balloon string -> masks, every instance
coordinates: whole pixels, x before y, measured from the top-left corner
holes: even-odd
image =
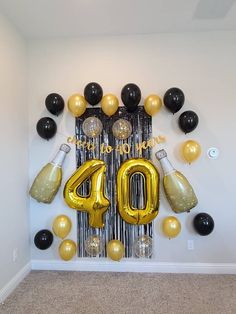
[[[66,135],[60,132],[56,132],[63,137],[68,138],[69,136],[70,135]]]

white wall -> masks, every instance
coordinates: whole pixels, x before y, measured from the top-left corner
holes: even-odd
[[[26,84],[27,74],[26,61],[27,55],[25,42],[11,24],[0,14],[0,75],[0,106],[1,110],[0,137],[1,146],[0,183],[1,198],[0,207],[0,291],[30,260],[29,235],[29,214],[28,197],[26,192],[28,187],[28,125],[27,88]],[[13,250],[17,248],[17,253],[16,261],[13,263]]]
[[[140,87],[144,97],[151,93],[157,93],[162,96],[169,87],[178,86],[185,92],[186,102],[182,111],[173,116],[164,109],[153,120],[153,135],[164,134],[167,138],[166,148],[173,164],[188,177],[194,186],[199,199],[199,205],[189,214],[177,215],[182,223],[182,232],[179,237],[170,241],[163,236],[160,230],[160,222],[164,216],[173,214],[163,196],[161,200],[160,212],[155,222],[155,244],[154,261],[174,263],[180,262],[207,263],[236,263],[236,252],[234,243],[236,214],[234,166],[236,149],[233,140],[236,130],[235,116],[236,112],[235,100],[236,72],[236,32],[215,32],[209,33],[165,34],[145,36],[119,37],[91,37],[67,40],[34,41],[30,43],[29,70],[29,79],[30,129],[30,176],[31,182],[41,167],[52,158],[60,143],[66,140],[67,135],[74,135],[74,120],[65,109],[64,116],[55,119],[58,124],[58,135],[48,142],[40,139],[35,130],[35,124],[40,117],[50,114],[45,110],[44,99],[51,92],[58,92],[67,100],[70,95],[75,92],[83,93],[83,88],[88,82],[97,81],[103,86],[104,93],[111,92],[119,96],[121,88],[128,82],[136,82]],[[53,218],[60,213],[68,214],[73,220],[74,226],[70,238],[76,240],[76,212],[64,204],[62,194],[63,185],[52,205],[43,205],[31,200],[31,234],[45,227],[50,228]],[[189,137],[201,142],[203,153],[201,159],[190,166],[183,163],[178,154],[178,145]],[[194,215],[202,211],[210,213],[215,219],[215,230],[209,237],[200,237],[192,229],[191,222]],[[177,118],[181,112],[192,108],[198,113],[200,120],[198,129],[186,136],[178,129]],[[58,260],[57,249],[58,241],[57,239],[52,248],[44,252],[37,250],[32,243],[32,258],[38,260]],[[75,169],[75,152],[74,146],[65,164],[63,184]],[[220,148],[220,158],[214,161],[207,158],[206,151],[211,145]],[[187,251],[187,239],[194,239],[195,250]],[[120,264],[125,266],[125,260]]]

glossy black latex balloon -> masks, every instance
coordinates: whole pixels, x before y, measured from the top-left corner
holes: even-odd
[[[103,96],[103,92],[102,88],[98,83],[92,82],[88,84],[87,84],[85,88],[84,89],[84,96],[86,100],[90,105],[94,106],[98,104],[101,100]]]
[[[130,83],[126,85],[125,85],[122,90],[121,93],[121,98],[123,103],[126,107],[128,112],[133,112],[137,109],[139,102],[140,104],[141,96],[141,91],[139,87],[136,84]]]
[[[214,221],[212,217],[208,214],[206,213],[199,213],[194,217],[193,224],[196,231],[199,235],[204,236],[208,235],[213,231],[214,227]]]
[[[181,89],[174,87],[169,89],[168,89],[165,94],[163,99],[164,103],[168,110],[170,110],[173,114],[179,111],[182,107],[184,103],[185,99],[185,97],[183,92]]]
[[[44,229],[45,230],[41,230],[35,235],[34,240],[34,242],[36,247],[41,250],[45,250],[49,248],[52,244],[53,240],[53,235],[51,231]]]
[[[45,104],[48,111],[52,114],[57,116],[63,111],[64,107],[64,99],[59,94],[55,93],[52,93],[48,95],[45,100]]]
[[[56,122],[51,118],[49,117],[42,117],[37,123],[36,128],[39,135],[41,137],[48,140],[50,139],[56,134],[57,128]]]
[[[189,110],[182,113],[179,118],[179,126],[181,130],[185,133],[188,133],[193,131],[197,126],[199,122],[199,119],[197,114],[193,111],[191,111]]]

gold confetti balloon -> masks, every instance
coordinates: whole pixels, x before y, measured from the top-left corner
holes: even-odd
[[[132,131],[132,127],[130,122],[125,119],[119,119],[113,124],[112,129],[112,130],[114,137],[120,140],[124,140],[128,138],[131,135]]]
[[[134,254],[138,257],[143,258],[147,258],[151,256],[153,252],[152,238],[146,235],[143,235],[134,240],[133,248]]]
[[[94,257],[100,254],[104,249],[104,242],[102,238],[101,240],[101,237],[97,235],[92,235],[88,237],[85,242],[85,250],[87,253],[89,255]]]
[[[84,131],[85,135],[91,138],[93,138],[97,137],[101,134],[103,127],[102,122],[97,118],[93,116],[86,119],[85,119],[82,125],[83,133]]]

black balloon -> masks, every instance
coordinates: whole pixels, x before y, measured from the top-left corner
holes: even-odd
[[[49,248],[52,244],[53,240],[53,235],[51,231],[44,229],[45,230],[41,230],[35,235],[34,240],[34,242],[36,247],[41,250],[45,250]]]
[[[193,224],[196,231],[196,232],[202,236],[204,236],[208,235],[213,231],[214,227],[214,221],[212,217],[209,214],[205,213],[199,213],[194,217]]]
[[[139,102],[140,104],[141,96],[141,91],[139,87],[136,84],[130,83],[126,85],[125,85],[122,90],[121,93],[121,98],[123,103],[126,107],[128,112],[133,112],[137,109]]]
[[[56,134],[57,128],[56,122],[51,118],[49,117],[42,117],[37,123],[36,128],[39,135],[41,137],[48,140],[50,139]]]
[[[193,131],[197,126],[199,121],[198,115],[193,111],[189,110],[182,113],[179,118],[179,126],[184,133],[188,133]]]
[[[84,96],[86,100],[90,105],[94,106],[98,104],[101,100],[103,96],[103,92],[102,88],[98,83],[92,82],[88,84],[87,84],[85,88],[84,89]]]
[[[56,93],[52,93],[48,95],[45,100],[45,104],[48,111],[54,115],[58,115],[57,116],[63,111],[64,107],[64,102],[63,97]]]
[[[163,102],[164,100],[164,104],[173,114],[179,111],[182,107],[184,103],[185,99],[185,97],[183,92],[181,89],[174,87],[169,89],[168,89],[165,94],[164,97]]]

